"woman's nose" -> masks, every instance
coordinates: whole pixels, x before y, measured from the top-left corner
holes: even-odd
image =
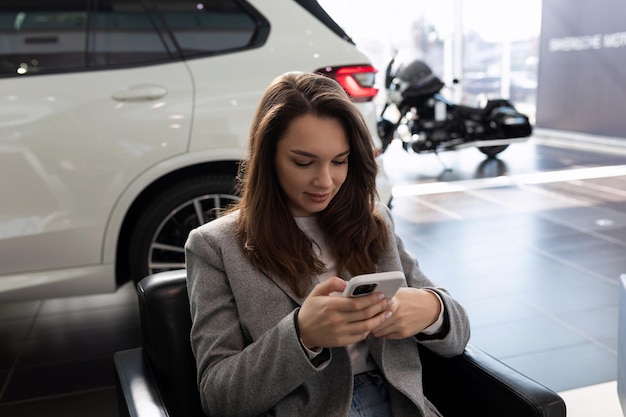
[[[332,184],[332,174],[330,168],[331,167],[325,166],[319,169],[316,176],[315,181],[315,185],[321,187],[330,187]]]

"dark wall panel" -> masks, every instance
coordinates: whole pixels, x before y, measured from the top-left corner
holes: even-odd
[[[626,0],[543,0],[537,105],[537,127],[563,130],[613,137],[626,138]]]

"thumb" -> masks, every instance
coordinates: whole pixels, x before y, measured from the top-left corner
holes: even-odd
[[[309,296],[318,296],[329,295],[334,292],[343,292],[347,284],[344,280],[340,278],[335,276],[320,283],[315,286],[311,292]]]

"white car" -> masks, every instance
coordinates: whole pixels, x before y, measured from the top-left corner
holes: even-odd
[[[163,0],[53,1],[7,0],[0,11],[0,257],[0,301],[17,300],[110,292],[129,280],[137,281],[148,274],[184,266],[183,246],[189,230],[215,217],[215,212],[237,198],[232,191],[239,160],[244,159],[249,125],[261,94],[273,78],[288,70],[319,71],[338,80],[354,98],[377,141],[374,77],[375,68],[316,2],[309,0]],[[382,176],[379,182],[381,199],[390,200],[390,188]]]

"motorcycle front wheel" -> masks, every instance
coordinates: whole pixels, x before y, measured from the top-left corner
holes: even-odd
[[[500,146],[479,147],[478,146],[478,150],[484,154],[489,158],[495,158],[497,154],[498,154],[502,152],[509,147],[507,146],[509,145],[498,145]]]

